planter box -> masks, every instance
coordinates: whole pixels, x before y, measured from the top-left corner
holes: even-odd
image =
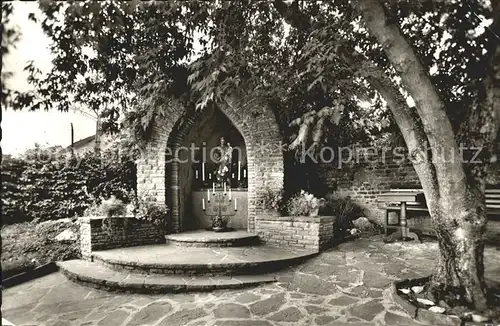
[[[316,217],[302,216],[291,216],[285,217],[269,216],[257,216],[255,231],[265,243],[281,247],[312,250],[318,252],[327,248],[332,244],[334,240],[333,233],[335,220],[335,216],[320,216]]]
[[[137,219],[131,216],[106,218],[102,216],[80,218],[80,226],[81,252],[83,259],[91,260],[92,251],[124,247],[144,245],[161,243],[165,243],[164,232],[157,226],[149,222]]]

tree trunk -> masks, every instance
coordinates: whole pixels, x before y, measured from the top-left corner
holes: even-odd
[[[431,168],[434,172],[431,186],[423,182],[422,183],[432,221],[438,238],[440,253],[435,271],[427,289],[435,300],[443,300],[452,306],[464,304],[479,310],[485,310],[487,301],[484,273],[483,255],[484,243],[482,238],[485,230],[486,220],[484,205],[484,183],[480,182],[478,188],[473,187],[468,183],[456,141],[456,137],[446,114],[445,107],[428,75],[428,68],[423,65],[418,56],[399,29],[396,21],[388,19],[384,6],[379,0],[360,0],[356,3],[366,25],[372,35],[377,39],[392,65],[401,78],[403,85],[415,101],[417,112],[430,147],[432,158]],[[420,180],[425,181],[427,168],[419,169],[415,168]],[[401,115],[398,124],[402,128],[401,122],[407,123],[409,119],[414,121],[409,126],[415,125],[416,121],[405,115]],[[405,140],[409,139],[407,134]]]
[[[451,306],[463,305],[480,310],[487,309],[486,285],[484,278],[484,267],[483,258],[484,242],[482,238],[486,224],[486,217],[483,202],[472,199],[466,200],[455,197],[451,194],[442,194],[437,207],[431,217],[438,241],[439,247],[439,254],[436,269],[431,278],[428,291],[436,302],[443,300]]]

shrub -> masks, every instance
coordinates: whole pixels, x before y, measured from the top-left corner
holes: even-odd
[[[97,201],[99,205],[103,198],[108,198],[112,195],[125,202],[130,202],[130,194],[136,191],[136,172],[135,163],[127,158],[106,159],[106,156],[98,156],[92,153],[88,153],[78,157],[56,157],[50,160],[40,161],[41,160],[11,159],[2,161],[2,216],[2,224],[9,224],[36,219],[41,220],[52,220],[70,217],[82,216],[87,209]]]
[[[115,216],[124,215],[126,210],[126,206],[122,200],[118,199],[113,195],[108,199],[107,200],[103,200],[100,206],[100,210],[102,214],[106,217],[111,217]]]
[[[153,197],[145,195],[141,197],[135,197],[132,203],[132,210],[135,217],[140,220],[148,221],[162,228],[166,226],[165,223],[169,210],[165,205],[161,205],[154,201]]]
[[[325,214],[330,215],[336,216],[336,226],[340,232],[346,232],[353,227],[352,221],[357,218],[363,215],[363,210],[360,206],[353,202],[350,197],[342,193],[331,193],[326,196]]]
[[[318,210],[325,205],[325,200],[322,198],[318,198],[311,194],[302,190],[299,193],[293,196],[288,200],[287,205],[287,211],[289,215],[294,216],[302,216],[317,215]]]
[[[10,224],[16,222],[24,222],[30,220],[31,218],[28,214],[25,209],[26,192],[19,190],[19,181],[21,178],[23,172],[26,168],[27,163],[23,160],[3,156],[2,159],[1,169],[2,179],[2,194],[1,198],[2,210],[2,224]]]
[[[272,211],[280,212],[284,209],[284,204],[283,199],[284,193],[283,189],[278,190],[274,190],[266,186],[263,196],[262,200],[263,206],[264,209]]]

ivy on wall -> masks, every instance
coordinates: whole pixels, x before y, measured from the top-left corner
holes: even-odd
[[[94,201],[114,195],[127,203],[129,194],[136,192],[136,170],[135,163],[128,158],[114,159],[103,156],[96,156],[92,152],[79,157],[68,158],[62,157],[49,160],[23,159],[2,159],[2,225],[34,220],[52,220],[80,216]]]

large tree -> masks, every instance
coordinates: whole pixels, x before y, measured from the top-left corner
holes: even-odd
[[[412,142],[413,130],[418,142],[413,150],[425,153],[423,157],[425,168],[416,169],[422,184],[430,214],[439,242],[440,254],[437,264],[437,268],[431,280],[430,292],[438,299],[444,298],[449,301],[456,294],[460,294],[465,302],[480,309],[485,309],[487,305],[486,287],[484,277],[483,250],[484,246],[482,238],[486,223],[484,192],[485,187],[484,176],[490,157],[485,156],[481,158],[489,160],[480,166],[464,167],[459,147],[457,134],[454,130],[446,109],[447,104],[429,75],[429,67],[424,64],[407,37],[403,33],[396,19],[391,19],[384,4],[377,0],[360,0],[357,6],[369,31],[378,41],[392,66],[400,78],[404,88],[411,96],[415,102],[416,114],[399,117],[398,123],[409,147]],[[477,81],[475,99],[468,111],[469,121],[463,125],[467,132],[469,144],[482,147],[486,151],[491,152],[494,147],[500,120],[500,43],[498,36],[500,17],[500,3],[494,1],[493,22],[485,47],[487,59],[481,80]],[[477,58],[471,57],[466,65],[474,65]],[[400,114],[401,108],[392,109],[394,116]],[[418,148],[428,144],[429,149]]]
[[[309,141],[318,148],[325,139],[325,132],[335,132],[337,123],[386,119],[389,111],[405,142],[421,182],[439,242],[440,254],[435,271],[428,287],[428,294],[437,300],[442,299],[451,304],[464,303],[481,311],[487,308],[482,239],[486,223],[484,196],[485,176],[490,161],[494,160],[500,116],[500,88],[499,5],[497,0],[485,5],[482,1],[406,1],[402,2],[374,0],[317,2],[313,1],[242,1],[96,2],[42,2],[44,31],[54,40],[55,67],[47,77],[32,76],[38,92],[23,98],[22,104],[58,103],[61,109],[67,109],[68,100],[85,103],[105,90],[104,103],[115,103],[109,115],[114,118],[125,111],[132,129],[146,134],[153,120],[162,117],[162,107],[174,99],[198,109],[221,100],[233,91],[240,90],[269,98],[298,130],[292,145],[296,147]],[[458,141],[482,148],[481,164],[463,165]],[[373,112],[358,106],[360,101],[371,101]],[[93,49],[94,57],[84,50]],[[133,106],[140,99],[141,106]]]

